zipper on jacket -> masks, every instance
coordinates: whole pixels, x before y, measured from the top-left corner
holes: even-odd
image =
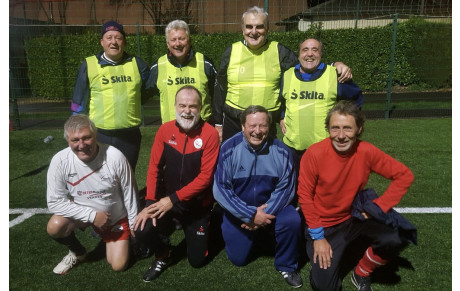
[[[187,141],[188,143],[188,134],[186,134],[183,150],[182,155],[181,164],[179,182],[180,183],[179,188],[180,190],[182,187],[182,181],[184,165],[185,156]]]
[[[254,155],[255,159],[254,164],[254,175],[256,178],[257,174],[257,160],[258,156],[256,151],[254,151]],[[256,188],[256,183],[254,183],[253,190],[253,201],[255,204],[257,195]]]

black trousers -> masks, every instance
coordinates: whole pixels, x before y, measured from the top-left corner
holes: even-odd
[[[333,255],[330,268],[324,269],[320,269],[318,261],[314,264],[313,259],[314,250],[313,241],[305,228],[305,232],[307,243],[306,249],[311,264],[310,281],[313,290],[342,290],[341,267],[346,264],[342,260],[349,244],[357,239],[369,241],[375,253],[384,259],[389,260],[397,256],[400,252],[408,244],[401,240],[399,235],[398,230],[372,219],[362,221],[355,218],[351,218],[348,220],[335,226],[329,227],[324,229],[326,238],[332,249]]]
[[[163,255],[169,251],[169,237],[175,230],[175,223],[173,217],[179,220],[182,226],[185,236],[188,260],[191,266],[197,268],[204,266],[207,262],[208,254],[208,250],[209,228],[211,212],[211,207],[202,211],[192,213],[190,212],[184,213],[173,207],[165,216],[158,220],[155,228],[150,218],[146,223],[144,229],[135,231],[136,238],[141,248],[148,248],[154,252],[157,257]]]
[[[108,130],[98,129],[97,138],[99,142],[111,145],[121,151],[127,159],[134,173],[137,163],[140,149],[141,141],[141,133],[139,127],[133,127],[135,128]]]

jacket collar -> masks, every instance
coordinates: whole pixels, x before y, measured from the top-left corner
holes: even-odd
[[[319,78],[323,74],[326,69],[327,65],[325,63],[321,62],[318,66],[316,70],[312,73],[302,73],[300,70],[300,63],[295,66],[295,74],[297,78],[303,81],[313,81]]]
[[[114,62],[110,60],[104,56],[104,52],[102,52],[97,55],[98,63],[99,65],[104,66],[111,65],[113,66],[123,64],[128,61],[132,59],[133,57],[129,55],[125,52],[123,54],[121,61],[120,61],[117,63]]]
[[[261,146],[257,149],[254,149],[249,143],[244,136],[244,135],[241,131],[241,135],[243,135],[243,139],[246,147],[251,153],[258,154],[258,155],[265,154],[268,152],[269,148],[270,145],[273,144],[273,139],[269,134],[268,136]]]
[[[181,127],[177,121],[175,121],[175,124],[178,129],[185,134],[189,136],[191,136],[195,135],[197,131],[199,131],[204,124],[204,123],[203,119],[200,118],[199,122],[192,128],[187,132],[184,131],[182,127]]]
[[[179,64],[179,63],[176,57],[168,50],[167,55],[167,57],[171,64],[179,68],[186,66],[193,58],[195,54],[193,48],[190,48],[190,52],[188,54],[188,58],[184,64]]]
[[[256,50],[258,50],[264,47],[268,42],[268,38],[266,38],[263,45],[258,49]],[[249,48],[247,44],[247,42],[244,38],[242,41],[242,42],[248,49],[253,50]],[[255,49],[254,51],[256,51]]]

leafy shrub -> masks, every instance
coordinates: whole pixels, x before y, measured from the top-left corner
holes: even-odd
[[[321,39],[325,46],[325,54],[323,58],[325,62],[342,61],[352,68],[354,81],[365,91],[385,91],[387,87],[390,63],[393,30],[392,25],[371,28],[323,30],[321,23],[304,32],[274,32],[269,34],[270,39],[278,41],[297,53],[299,43],[309,37],[316,37]],[[413,88],[427,89],[450,88],[452,84],[452,24],[432,23],[419,18],[414,18],[397,25],[397,40],[395,49],[392,85]],[[98,34],[87,32],[82,34],[62,35],[54,35],[28,39],[25,44],[29,70],[29,78],[34,96],[52,99],[71,99],[78,68],[84,58],[101,51]],[[242,34],[238,33],[220,33],[192,35],[193,48],[211,58],[218,69],[220,57],[227,46],[242,39]],[[139,55],[149,65],[167,52],[164,35],[131,35],[127,36],[127,52],[133,55]]]

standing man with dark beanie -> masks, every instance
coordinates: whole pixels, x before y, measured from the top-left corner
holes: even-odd
[[[100,43],[104,52],[86,58],[80,65],[72,99],[71,110],[75,113],[87,113],[98,129],[98,138],[99,142],[112,145],[118,149],[125,155],[134,171],[138,160],[141,140],[141,134],[139,128],[142,122],[141,105],[147,98],[145,91],[145,86],[149,73],[149,68],[141,58],[128,55],[125,51],[126,43],[126,36],[122,25],[114,21],[109,21],[102,26]]]

